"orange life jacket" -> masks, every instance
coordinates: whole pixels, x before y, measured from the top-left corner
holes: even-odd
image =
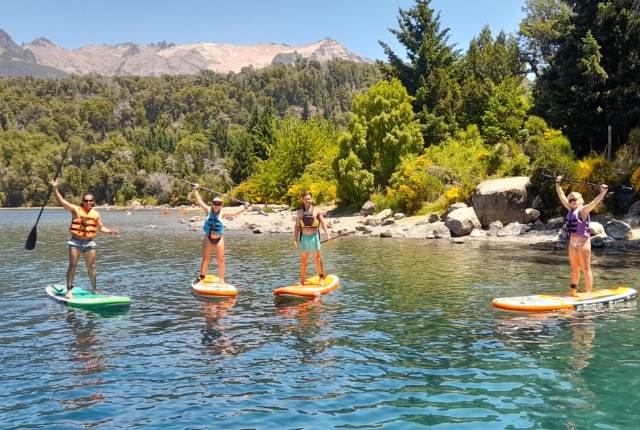
[[[91,209],[87,212],[82,207],[78,207],[77,211],[78,217],[72,220],[70,231],[74,237],[82,239],[91,239],[96,236],[98,214],[95,210]]]

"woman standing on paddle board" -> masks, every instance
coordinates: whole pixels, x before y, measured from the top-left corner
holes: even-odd
[[[206,276],[211,256],[211,252],[215,249],[218,268],[219,283],[224,284],[225,265],[224,264],[224,239],[223,235],[224,231],[222,219],[235,217],[248,209],[248,204],[235,213],[222,213],[222,206],[223,202],[221,198],[215,197],[212,201],[211,206],[207,205],[198,193],[199,184],[193,184],[195,200],[208,217],[206,220],[203,228],[205,235],[203,243],[203,255],[198,282],[203,280]]]
[[[111,229],[107,228],[102,222],[100,215],[93,207],[95,204],[95,197],[91,194],[84,194],[81,205],[79,206],[72,204],[65,200],[58,189],[58,181],[55,179],[49,182],[52,187],[55,198],[72,216],[72,220],[70,228],[71,237],[67,243],[69,248],[69,264],[66,276],[66,284],[67,290],[66,297],[70,300],[73,296],[73,282],[78,262],[79,262],[81,252],[84,257],[93,292],[95,294],[100,294],[96,286],[96,270],[95,266],[96,252],[96,244],[93,239],[98,230],[103,233],[111,235],[116,235],[120,232],[118,228]]]
[[[321,283],[325,275],[320,257],[320,235],[319,230],[321,226],[328,241],[330,237],[325,221],[321,212],[312,205],[312,194],[308,190],[303,196],[303,208],[299,210],[295,221],[294,234],[295,246],[300,249],[301,253],[300,284],[304,286],[309,253],[313,253],[314,260]]]
[[[572,192],[566,197],[561,187],[562,176],[556,177],[556,190],[562,204],[568,211],[566,218],[566,224],[568,228],[569,235],[569,243],[568,252],[571,269],[571,281],[570,296],[576,296],[581,269],[584,274],[586,292],[591,292],[593,283],[591,268],[591,249],[589,223],[590,221],[590,213],[604,198],[607,193],[608,187],[604,184],[600,184],[600,193],[593,201],[586,205],[581,194],[577,192]]]

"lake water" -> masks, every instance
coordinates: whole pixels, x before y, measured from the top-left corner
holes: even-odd
[[[103,292],[132,297],[130,310],[109,315],[69,308],[47,299],[43,287],[50,282],[63,283],[67,264],[66,240],[69,216],[63,211],[46,210],[38,227],[39,242],[32,252],[22,248],[37,215],[37,210],[0,211],[0,307],[0,428],[42,428],[283,429],[287,428],[396,429],[430,428],[443,429],[634,429],[640,426],[640,313],[635,302],[611,311],[530,315],[498,312],[489,305],[492,297],[564,291],[569,284],[569,267],[565,251],[538,251],[506,245],[455,245],[445,242],[359,238],[341,238],[323,245],[323,260],[328,272],[341,276],[342,288],[316,301],[275,303],[271,290],[297,281],[298,259],[290,235],[264,235],[227,231],[227,281],[238,286],[239,298],[210,303],[199,302],[190,294],[190,281],[197,275],[201,253],[201,233],[189,231],[175,211],[168,217],[155,212],[120,213],[102,212],[106,226],[120,226],[121,237],[98,237],[98,283]],[[637,288],[640,280],[640,256],[636,254],[595,254],[593,266],[596,285],[608,286],[624,280]],[[75,286],[89,287],[83,262],[76,275]]]

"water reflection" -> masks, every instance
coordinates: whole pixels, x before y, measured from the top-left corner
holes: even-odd
[[[274,303],[276,307],[276,314],[285,320],[285,324],[281,325],[281,332],[292,336],[295,340],[293,348],[302,354],[302,361],[306,363],[312,362],[317,363],[319,356],[328,350],[334,343],[333,337],[329,336],[323,336],[324,329],[328,323],[323,317],[323,312],[324,304],[320,298],[302,300],[298,299],[284,298],[275,298]]]
[[[224,299],[220,299],[208,300],[200,299],[203,303],[203,312],[205,324],[201,331],[202,337],[201,344],[210,347],[210,351],[216,354],[236,355],[238,352],[234,344],[231,336],[225,333],[226,331],[223,321],[227,315],[228,311],[236,305],[237,300],[234,296]]]
[[[68,410],[77,410],[93,406],[104,401],[106,395],[98,388],[105,382],[99,375],[107,369],[104,359],[104,355],[101,351],[102,345],[96,332],[99,321],[96,315],[84,314],[74,309],[68,309],[65,319],[72,335],[69,352],[71,360],[56,364],[57,365],[70,368],[74,374],[82,375],[82,381],[78,386],[93,392],[91,394],[64,399],[59,401]],[[88,375],[94,375],[94,378],[89,378]]]

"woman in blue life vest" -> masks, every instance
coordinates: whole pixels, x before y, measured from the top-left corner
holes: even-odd
[[[321,226],[328,240],[330,237],[325,221],[321,212],[312,205],[312,196],[310,190],[303,195],[303,208],[299,210],[296,218],[294,230],[294,240],[295,245],[301,252],[300,284],[304,286],[309,253],[313,253],[314,260],[320,281],[324,279],[324,273],[320,256],[320,234],[319,230]]]
[[[223,202],[221,198],[215,197],[212,201],[211,206],[207,205],[197,191],[199,185],[194,183],[194,195],[197,203],[207,216],[203,229],[205,234],[203,245],[203,256],[200,270],[200,274],[196,281],[204,279],[206,275],[211,256],[211,252],[215,249],[218,268],[218,276],[220,283],[224,283],[225,266],[224,263],[224,239],[223,235],[224,231],[222,219],[227,218],[231,218],[240,214],[247,210],[248,206],[246,205],[241,209],[233,213],[222,213],[222,206]]]
[[[562,204],[567,210],[566,220],[569,236],[569,243],[568,252],[571,269],[571,281],[570,296],[577,296],[577,288],[580,276],[580,269],[584,274],[586,292],[592,292],[593,281],[591,269],[591,249],[589,223],[590,221],[590,213],[604,198],[607,193],[608,187],[604,184],[600,185],[600,193],[593,201],[586,205],[581,194],[577,192],[571,192],[566,197],[561,187],[562,176],[556,177],[556,190]]]

